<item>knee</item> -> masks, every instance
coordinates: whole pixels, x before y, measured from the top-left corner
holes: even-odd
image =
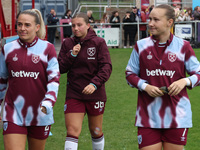
[[[68,126],[67,129],[67,135],[70,135],[75,137],[79,137],[79,136],[81,132],[81,128],[80,128],[73,126]]]
[[[90,132],[92,137],[98,137],[102,135],[103,134],[102,129],[103,128],[95,127],[94,128],[90,128]]]

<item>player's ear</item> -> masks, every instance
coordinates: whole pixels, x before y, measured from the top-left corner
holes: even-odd
[[[40,24],[37,24],[36,27],[36,32],[38,32],[40,28]]]
[[[91,28],[90,27],[90,23],[87,24],[87,29]]]
[[[168,27],[172,27],[174,21],[172,20],[174,19],[169,19],[168,22]]]

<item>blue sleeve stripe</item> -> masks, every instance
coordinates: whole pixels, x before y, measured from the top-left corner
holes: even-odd
[[[139,56],[138,54],[134,49],[131,54],[130,58],[128,62],[127,69],[132,72],[138,75],[140,71]]]
[[[6,79],[8,78],[8,72],[5,60],[5,57],[1,52],[0,57],[0,77]]]
[[[185,63],[186,68],[187,72],[190,72],[188,73],[195,71],[195,72],[199,72],[200,70],[200,64],[196,57],[192,56],[191,56],[189,60],[186,62]]]

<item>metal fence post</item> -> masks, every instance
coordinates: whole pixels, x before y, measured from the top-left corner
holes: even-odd
[[[122,23],[120,23],[120,27],[119,36],[120,36],[119,39],[120,43],[119,47],[122,48],[123,47],[122,44],[122,31],[123,27],[122,29]]]
[[[195,31],[194,29],[195,36],[194,34],[195,38],[194,36],[195,41],[196,43],[198,39],[196,38],[198,37],[197,34],[198,33],[197,28],[197,21],[195,21]]]

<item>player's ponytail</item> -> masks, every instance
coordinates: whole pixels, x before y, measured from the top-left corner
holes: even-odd
[[[40,28],[38,32],[37,31],[37,36],[42,39],[44,39],[46,34],[46,30],[45,26],[41,13],[38,9],[33,9],[38,15],[40,22]]]

